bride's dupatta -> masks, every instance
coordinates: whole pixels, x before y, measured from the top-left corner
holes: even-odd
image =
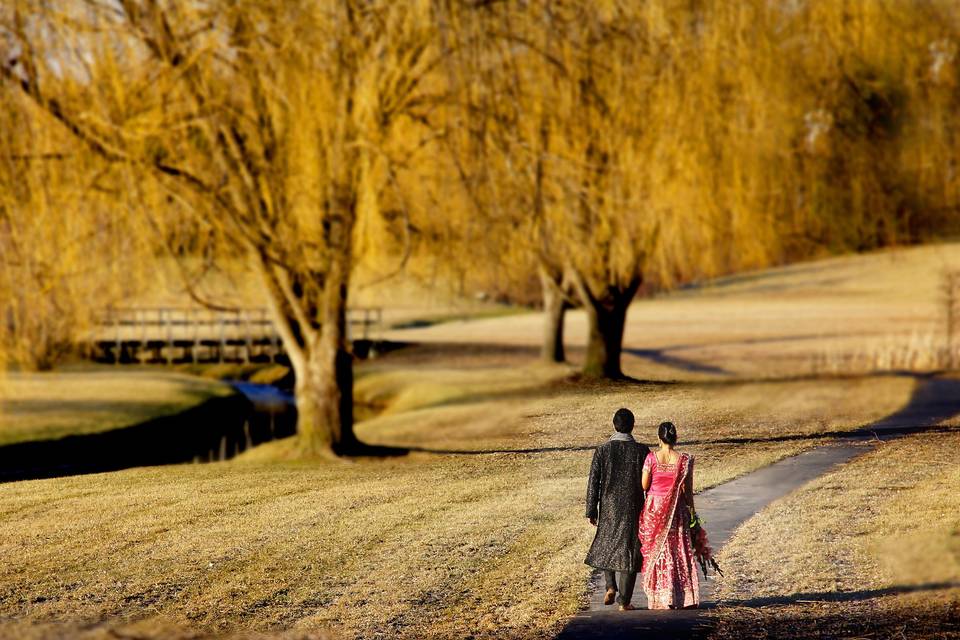
[[[668,498],[660,500],[644,518],[640,533],[643,559],[643,584],[646,591],[653,591],[655,587],[654,580],[654,571],[647,569],[653,567],[665,551],[669,532],[677,510],[680,504],[680,499],[690,466],[690,458],[688,454],[681,452],[677,464],[676,476]]]

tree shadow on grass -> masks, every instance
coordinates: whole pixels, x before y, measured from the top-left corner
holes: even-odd
[[[670,355],[666,352],[675,349],[673,346],[661,349],[647,349],[623,348],[624,353],[649,360],[653,362],[692,373],[703,373],[719,375],[733,375],[733,372],[721,367],[678,356]]]
[[[882,436],[898,436],[921,432],[951,432],[960,430],[960,426],[940,425],[944,422],[960,414],[960,380],[923,375],[915,375],[916,383],[910,398],[904,406],[887,416],[854,430],[838,430],[804,434],[791,434],[779,436],[752,438],[748,437],[740,438],[736,437],[705,440],[691,440],[684,443],[690,445],[715,444],[738,444],[822,439],[827,438],[861,440],[878,439]]]
[[[597,445],[584,445],[580,446],[562,446],[548,447],[486,449],[480,450],[436,448],[413,446],[408,447],[409,451],[414,452],[427,453],[443,455],[482,455],[505,454],[536,454],[562,452],[566,452],[589,451],[595,449]]]
[[[358,441],[350,445],[339,447],[335,447],[335,454],[350,458],[393,458],[406,456],[414,449],[409,447],[404,447],[384,445],[372,445]]]
[[[809,433],[754,437],[732,437],[684,440],[682,444],[686,446],[753,444],[832,439],[862,441],[876,439],[882,436],[893,437],[920,432],[946,433],[960,431],[960,426],[940,425],[945,421],[960,414],[960,380],[927,376],[915,376],[917,383],[908,402],[900,409],[874,422],[853,430],[835,430]],[[488,449],[484,450],[450,449],[410,446],[410,451],[438,454],[462,455],[517,454],[531,454],[595,450],[596,444],[545,447]],[[642,381],[624,380],[629,384],[650,384]],[[456,402],[467,402],[466,397]],[[568,379],[561,384],[570,384]],[[502,393],[496,397],[502,399]],[[479,401],[474,397],[470,401]]]
[[[924,639],[960,637],[960,608],[955,599],[936,597],[939,590],[956,588],[959,583],[945,583],[831,594],[798,594],[784,598],[758,599],[726,603],[710,636],[719,640],[821,640],[825,638],[909,638]],[[899,602],[894,596],[918,593],[921,597]],[[741,607],[747,610],[744,614],[734,607]],[[703,637],[693,634],[684,637]]]
[[[736,606],[753,607],[812,603],[862,601],[881,597],[905,594],[929,592],[960,588],[960,581],[949,581],[914,585],[900,585],[879,589],[863,590],[843,592],[808,592],[785,595],[758,597],[739,600],[721,600],[718,605],[732,607]]]

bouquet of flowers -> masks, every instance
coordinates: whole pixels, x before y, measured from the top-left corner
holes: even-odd
[[[696,558],[703,572],[705,579],[707,576],[707,570],[708,566],[713,568],[718,575],[723,576],[721,569],[712,554],[712,550],[709,544],[706,531],[703,526],[703,521],[696,513],[692,513],[690,521],[691,537]]]

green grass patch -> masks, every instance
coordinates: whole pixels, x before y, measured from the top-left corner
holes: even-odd
[[[230,387],[219,382],[162,370],[133,367],[105,367],[89,366],[60,371],[31,373],[9,372],[0,382],[2,405],[0,409],[0,446],[21,442],[54,439],[66,436],[107,431],[135,424],[159,417],[178,413],[211,398],[226,396],[233,392]]]

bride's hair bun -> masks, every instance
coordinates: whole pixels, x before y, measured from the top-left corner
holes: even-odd
[[[660,440],[672,446],[676,444],[677,440],[677,435],[676,428],[672,422],[664,422],[659,425],[658,434]]]

